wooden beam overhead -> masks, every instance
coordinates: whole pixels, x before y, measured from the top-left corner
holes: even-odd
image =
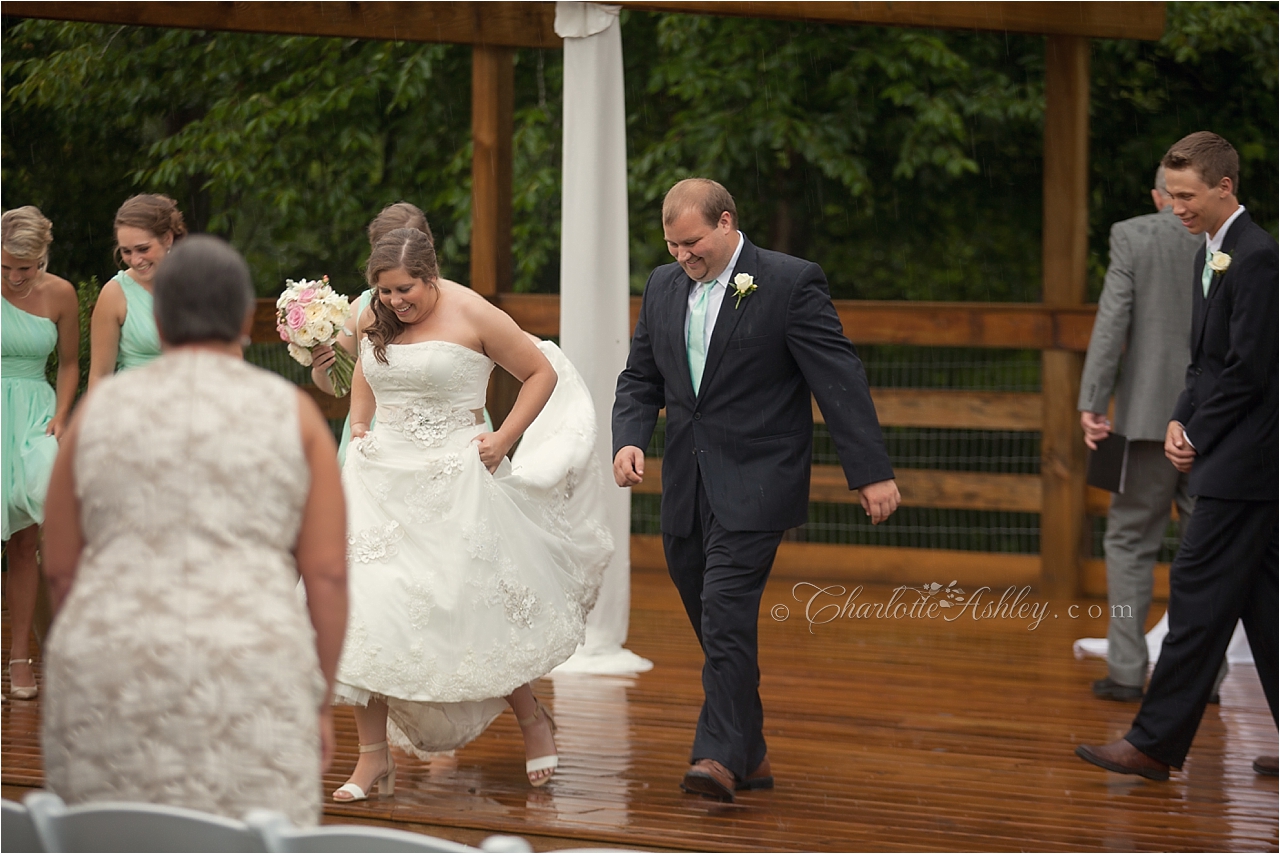
[[[554,2],[47,2],[5,2],[3,14],[11,16],[128,25],[245,32],[512,47],[561,48],[562,40],[554,33]]]
[[[632,2],[623,1],[621,6],[642,11],[647,11],[809,21],[820,23],[923,27],[1125,39],[1156,40],[1162,36],[1165,23],[1165,3],[1158,2],[683,2],[679,0]]]

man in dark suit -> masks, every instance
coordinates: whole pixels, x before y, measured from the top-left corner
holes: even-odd
[[[1273,720],[1277,714],[1277,524],[1278,498],[1277,361],[1278,259],[1276,243],[1237,202],[1238,156],[1228,142],[1215,134],[1199,131],[1174,144],[1162,160],[1175,213],[1191,233],[1206,235],[1194,265],[1191,367],[1166,432],[1165,453],[1179,471],[1190,472],[1189,490],[1198,499],[1170,573],[1169,631],[1137,717],[1126,737],[1104,746],[1079,745],[1077,756],[1109,770],[1163,780],[1185,760],[1211,692],[1215,675],[1238,618],[1243,621]],[[1265,756],[1253,763],[1259,774],[1276,774],[1276,757]]]
[[[810,395],[816,398],[833,438],[849,484],[875,524],[894,512],[900,499],[862,365],[844,334],[821,269],[811,262],[755,247],[738,231],[736,207],[730,194],[715,181],[697,178],[678,182],[663,203],[664,238],[676,263],[656,268],[648,280],[626,368],[618,378],[613,417],[614,475],[619,487],[638,485],[644,476],[644,456],[661,408],[666,407],[666,441],[662,472],[661,526],[668,568],[704,652],[703,685],[705,696],[683,789],[730,802],[735,790],[769,788],[773,781],[763,735],[763,712],[758,693],[757,630],[759,602],[784,530],[806,522],[813,426]]]

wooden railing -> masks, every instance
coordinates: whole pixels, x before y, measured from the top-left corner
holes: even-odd
[[[1081,352],[1087,348],[1095,306],[1053,307],[1037,304],[1002,304],[835,301],[845,332],[856,345],[897,344],[924,346],[1058,350]],[[915,583],[958,580],[961,584],[1038,584],[1042,567],[1039,556],[932,549],[833,545],[785,542],[780,549],[774,573],[797,578],[855,578],[869,581]],[[892,427],[1025,431],[1044,431],[1047,406],[1042,394],[952,390],[875,388],[871,391],[882,425]],[[1041,513],[1044,505],[1045,476],[899,468],[896,472],[904,506]],[[544,338],[559,335],[559,299],[557,295],[500,294],[495,301],[525,329]],[[858,503],[858,492],[849,490],[840,467],[820,464],[813,469],[809,499],[816,502]],[[1085,557],[1083,541],[1078,559],[1078,589],[1088,595],[1105,595],[1105,565]],[[636,566],[664,566],[659,538],[637,535],[632,538],[632,560]],[[273,301],[261,299],[253,333],[254,341],[277,341]],[[1110,495],[1089,487],[1080,502],[1085,515],[1105,516]],[[661,461],[651,458],[646,465],[646,480],[634,490],[639,494],[661,493]],[[312,394],[330,419],[345,417],[347,400],[335,400],[311,387]],[[1157,571],[1157,596],[1168,594],[1166,565]],[[1064,521],[1045,513],[1040,519],[1041,534]],[[640,299],[632,298],[631,323],[638,317]],[[814,421],[822,422],[821,412],[814,406]],[[1074,418],[1074,399],[1065,408]]]

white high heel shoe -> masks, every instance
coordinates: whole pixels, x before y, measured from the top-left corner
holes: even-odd
[[[545,785],[551,778],[558,765],[558,753],[526,760],[526,773],[532,786],[537,787]],[[556,730],[556,724],[551,715],[541,701],[537,701],[534,714],[524,719],[518,719],[518,723],[522,730],[537,723],[540,718],[545,718],[549,725],[553,737]],[[553,772],[537,778],[533,776],[536,772],[549,771]]]
[[[375,744],[358,746],[361,754],[386,750],[387,769],[384,773],[373,781],[370,785],[376,785],[378,794],[383,795],[393,795],[395,786],[395,766],[387,741]],[[332,800],[339,803],[350,803],[367,800],[369,795],[355,783],[349,781],[333,792]],[[339,797],[344,794],[348,797]]]
[[[26,664],[33,667],[35,661],[29,657],[25,659],[10,659],[9,666],[10,690],[9,694],[12,698],[22,700],[33,699],[38,695],[39,689],[37,684],[33,684],[28,686],[17,686],[13,684],[13,680],[12,669],[14,664]]]

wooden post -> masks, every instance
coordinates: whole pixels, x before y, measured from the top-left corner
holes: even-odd
[[[473,49],[473,94],[472,105],[473,165],[471,259],[471,288],[491,299],[499,293],[512,291],[513,271],[511,244],[514,85],[513,48],[476,45]]]
[[[1082,305],[1086,290],[1088,207],[1088,174],[1089,40],[1082,36],[1047,36],[1043,204],[1043,301],[1050,306]],[[1085,450],[1076,407],[1083,361],[1081,353],[1058,349],[1044,349],[1042,356],[1043,425],[1042,436],[1041,588],[1045,596],[1074,597],[1080,588],[1085,512]]]
[[[472,107],[473,163],[471,261],[471,288],[491,300],[511,291],[513,282],[512,232],[514,75],[513,48],[478,45],[473,48],[473,92]],[[520,385],[509,373],[497,367],[491,377],[486,408],[495,427],[500,426],[514,404]]]

